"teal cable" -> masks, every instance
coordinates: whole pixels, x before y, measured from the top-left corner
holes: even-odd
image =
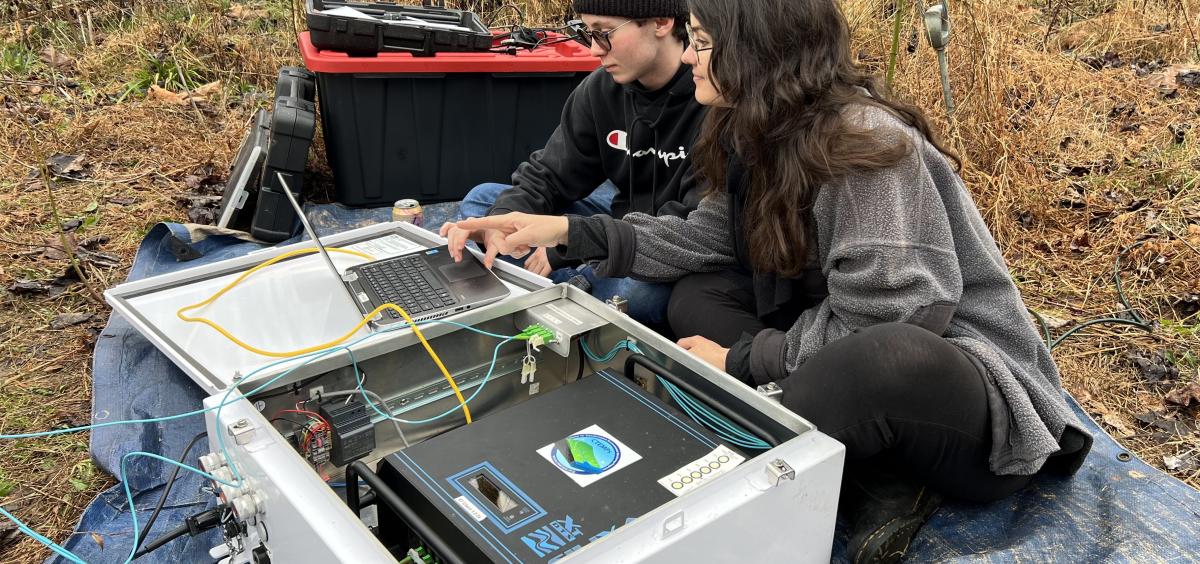
[[[29,528],[26,524],[9,512],[0,505],[0,514],[14,523],[17,527],[19,531],[27,535],[45,546],[62,557],[76,564],[85,564],[87,563],[75,555],[65,548],[46,537]]]

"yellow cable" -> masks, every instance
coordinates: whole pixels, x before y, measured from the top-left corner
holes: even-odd
[[[202,323],[212,328],[235,344],[249,351],[264,356],[280,358],[289,358],[333,347],[349,339],[373,318],[385,309],[394,309],[406,320],[453,390],[465,415],[467,425],[473,421],[465,399],[452,376],[432,348],[416,324],[405,310],[391,303],[381,305],[368,314],[347,333],[333,341],[292,351],[280,352],[264,350],[244,342],[216,323],[206,318],[185,316],[183,312],[209,305],[254,273],[282,260],[295,256],[317,252],[317,249],[300,249],[279,255],[247,271],[210,297],[200,302],[180,308],[177,312],[177,317],[186,322]],[[356,251],[328,247],[327,251],[354,255],[369,260],[374,260],[372,256]]]

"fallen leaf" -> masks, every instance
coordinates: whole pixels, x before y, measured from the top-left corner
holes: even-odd
[[[69,257],[59,244],[50,242],[48,239],[41,257],[51,260],[63,260]]]
[[[15,524],[7,520],[0,521],[0,549],[3,549],[18,540],[21,536],[17,527]]]
[[[1136,434],[1130,429],[1115,415],[1110,413],[1107,413],[1102,416],[1102,421],[1117,431],[1123,437],[1128,437]]]
[[[147,93],[147,99],[165,102],[178,105],[182,105],[186,103],[185,96],[160,87],[156,85],[151,85]]]
[[[44,49],[40,52],[39,58],[44,62],[54,67],[63,67],[68,66],[74,63],[73,59],[63,54],[53,47],[52,46]]]
[[[82,248],[76,248],[77,256],[80,260],[99,267],[108,268],[115,268],[121,265],[120,258],[110,254],[90,251]]]
[[[51,329],[59,330],[86,322],[93,318],[94,314],[88,313],[63,313],[57,315],[50,321],[49,325]]]
[[[1142,378],[1151,383],[1157,383],[1178,378],[1180,372],[1172,360],[1168,358],[1160,351],[1151,352],[1142,350],[1134,350],[1127,353],[1126,357],[1137,370]]]
[[[218,80],[195,88],[192,92],[193,97],[202,97],[206,98],[212,95],[220,92],[222,81]]]
[[[91,251],[96,251],[99,246],[106,243],[111,239],[107,236],[102,235],[100,236],[92,237],[84,240],[78,243],[78,246]]]
[[[1169,403],[1185,407],[1189,406],[1194,402],[1200,405],[1200,384],[1193,383],[1181,388],[1170,391],[1164,396],[1164,400]]]
[[[8,290],[15,295],[27,296],[45,294],[52,297],[60,294],[65,291],[66,284],[60,284],[53,280],[19,280],[8,287]]]
[[[61,226],[64,231],[72,231],[78,228],[83,224],[83,220],[79,218],[73,218],[62,222]]]
[[[243,20],[259,18],[265,18],[269,13],[264,9],[255,9],[239,4],[231,4],[227,14],[231,17],[235,19]]]
[[[1088,231],[1083,228],[1077,228],[1073,233],[1072,239],[1070,243],[1069,248],[1073,251],[1081,252],[1090,247],[1090,237]]]
[[[85,208],[82,213],[92,213],[96,212],[99,208],[99,204],[95,201],[91,201]]]
[[[28,92],[33,95],[37,95],[43,92],[44,88],[40,85],[33,84],[27,87]]]
[[[1037,312],[1045,322],[1048,327],[1052,329],[1060,329],[1072,323],[1072,320],[1060,318],[1051,314],[1041,311],[1037,311]]]
[[[111,197],[106,199],[107,202],[123,206],[128,206],[133,204],[137,202],[137,199],[135,197],[123,196],[118,196],[116,197]]]
[[[1195,432],[1196,429],[1186,423],[1166,416],[1163,412],[1151,410],[1134,416],[1137,421],[1159,430],[1164,431],[1174,436],[1186,436]]]
[[[93,532],[89,534],[93,540],[98,546],[102,551],[104,548],[104,540],[102,536],[97,533]]]
[[[61,153],[56,153],[48,159],[47,164],[52,172],[57,176],[78,177],[86,176],[88,167],[84,158],[78,155],[69,155]]]

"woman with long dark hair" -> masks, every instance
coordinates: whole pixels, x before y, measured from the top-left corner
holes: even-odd
[[[875,79],[853,65],[847,24],[835,0],[691,0],[691,42],[682,59],[693,67],[697,101],[711,107],[695,150],[695,162],[711,188],[697,210],[685,219],[632,214],[619,221],[606,217],[550,217],[515,214],[459,222],[464,230],[499,229],[507,233],[503,254],[521,254],[532,246],[565,245],[569,256],[596,263],[603,276],[630,276],[650,281],[677,281],[668,317],[681,346],[751,386],[775,381],[783,390],[782,403],[848,447],[843,507],[851,519],[850,555],[855,562],[896,560],[943,495],[970,501],[996,501],[1024,487],[1038,472],[1074,473],[1090,449],[1091,438],[1067,406],[1050,353],[1033,328],[996,245],[957,173],[957,158],[938,144],[920,110],[887,97]],[[451,253],[460,253],[464,239],[451,240]]]

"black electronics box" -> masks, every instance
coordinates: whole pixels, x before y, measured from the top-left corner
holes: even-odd
[[[685,493],[684,480],[693,488],[733,468],[744,459],[712,434],[621,376],[605,370],[390,455],[379,463],[378,474],[457,555],[442,560],[472,562],[549,562],[573,552]],[[387,544],[406,542],[410,531],[383,503],[379,505],[380,537]]]
[[[472,12],[444,8],[444,1],[425,0],[422,6],[401,5],[391,2],[363,3],[311,0],[306,7],[306,20],[313,45],[320,49],[343,52],[351,56],[372,56],[382,52],[407,52],[417,56],[431,56],[438,52],[455,52],[488,51],[492,48],[493,37],[487,26]],[[347,15],[326,14],[321,11],[341,7],[350,8],[376,19],[368,19]]]
[[[319,407],[319,414],[330,424],[332,445],[331,462],[336,466],[344,466],[369,454],[374,450],[376,443],[373,423],[365,403],[356,399],[348,402],[342,398],[322,403]]]

